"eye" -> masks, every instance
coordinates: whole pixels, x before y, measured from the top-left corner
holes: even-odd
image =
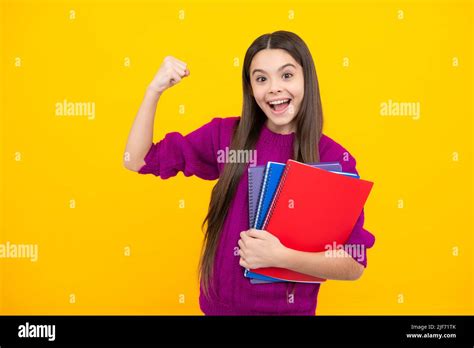
[[[257,77],[256,81],[259,82],[264,82],[258,79],[264,78],[262,79],[264,79],[266,78],[262,76],[258,76],[260,77]]]
[[[292,73],[286,73],[284,74],[283,75],[283,76],[290,75],[291,78],[293,75]]]

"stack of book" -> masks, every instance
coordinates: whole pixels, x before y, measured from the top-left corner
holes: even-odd
[[[314,252],[326,251],[328,246],[343,245],[348,239],[372,188],[373,182],[360,179],[356,174],[343,172],[339,162],[331,162],[312,164],[306,164],[289,159],[286,164],[273,162],[269,162],[264,166],[248,167],[249,215],[250,228],[267,231],[277,237],[283,245],[289,248],[301,251]],[[319,283],[326,280],[282,268],[269,267],[250,270],[245,268],[244,275],[254,284],[259,284],[273,282],[294,282]]]

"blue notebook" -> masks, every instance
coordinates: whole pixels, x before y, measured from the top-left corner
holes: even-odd
[[[278,186],[286,164],[275,162],[268,162],[266,166],[249,167],[248,171],[249,209],[249,223],[251,228],[261,229],[265,220],[267,214]],[[312,163],[309,165],[322,169],[335,172],[339,172],[343,169],[339,162],[325,162],[321,163]],[[260,280],[270,280],[274,278],[257,275]],[[244,275],[246,276],[252,273],[245,269]],[[260,279],[263,277],[269,279]]]
[[[258,229],[262,229],[265,218],[272,202],[273,197],[275,193],[284,170],[286,164],[274,162],[268,162],[265,168],[261,191],[260,193],[258,206],[256,212],[254,224],[252,228]]]

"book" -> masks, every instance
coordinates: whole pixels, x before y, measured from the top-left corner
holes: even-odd
[[[254,284],[259,284],[275,282],[285,282],[288,280],[279,279],[257,274],[247,269],[246,269],[244,273],[244,276],[251,279],[251,283]],[[337,171],[330,171],[330,172],[355,178],[360,178],[360,176],[354,173],[343,172]],[[326,281],[323,279],[318,280],[314,280],[310,282],[316,283]],[[253,279],[255,279],[255,281],[252,280]]]
[[[293,160],[288,160],[276,193],[263,225],[264,229],[278,237],[282,244],[289,248],[302,251],[313,252],[325,251],[328,246],[345,244],[361,212],[373,186],[373,182],[319,169]],[[253,273],[281,280],[297,282],[320,282],[326,280],[282,268],[269,267],[252,270]]]
[[[256,226],[262,226],[266,217],[266,213],[271,204],[285,166],[285,164],[276,162],[268,162],[267,165],[250,167],[248,169],[249,222],[249,228],[259,228]],[[343,169],[339,162],[321,162],[319,163],[310,163],[309,165],[322,169],[339,172]],[[252,278],[252,274],[246,269],[244,273],[244,276]],[[268,277],[270,281],[272,279]],[[258,215],[259,219],[256,218]]]

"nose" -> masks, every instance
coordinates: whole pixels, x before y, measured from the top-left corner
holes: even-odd
[[[276,94],[281,92],[282,90],[281,85],[280,87],[280,82],[276,80],[277,81],[273,80],[270,85],[270,89],[269,92],[272,93]]]

